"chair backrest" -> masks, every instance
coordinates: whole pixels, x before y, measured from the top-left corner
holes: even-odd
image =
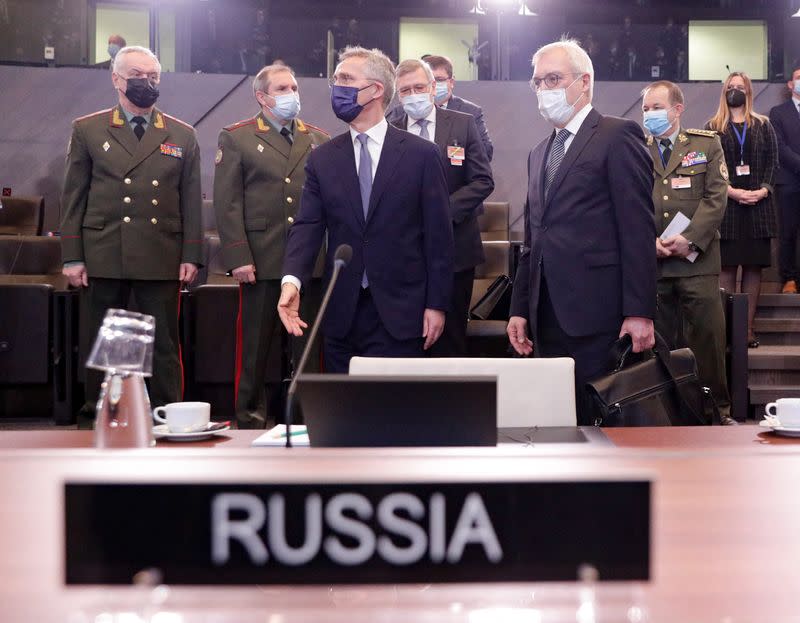
[[[204,233],[205,232],[217,232],[217,226],[215,213],[213,203],[213,201],[208,199],[202,199],[202,205],[201,220]]]
[[[510,243],[506,241],[483,241],[483,248],[485,257],[485,261],[476,267],[475,272],[475,279],[473,284],[472,297],[470,303],[470,310],[478,302],[498,276],[503,275],[510,275]]]
[[[497,358],[389,358],[353,357],[350,362],[349,374],[357,375],[417,375],[466,376],[497,375],[497,417],[498,427],[554,426],[573,426],[577,425],[574,384],[574,361],[570,358],[501,359]]]
[[[0,275],[53,275],[61,273],[62,266],[60,241],[57,237],[1,235],[0,240]]]
[[[40,196],[30,197],[2,197],[2,209],[0,209],[0,234],[15,234],[35,236],[41,235],[44,210],[44,197]]]
[[[205,237],[206,255],[207,258],[205,270],[208,275],[200,282],[211,285],[236,285],[236,280],[232,277],[228,276],[223,261],[223,257],[220,236],[207,233]]]
[[[478,217],[478,222],[482,240],[509,240],[509,222],[510,202],[484,202],[483,207],[484,209],[483,214]]]

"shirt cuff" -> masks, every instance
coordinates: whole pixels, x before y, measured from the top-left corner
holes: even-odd
[[[68,268],[78,266],[82,266],[86,264],[82,261],[68,261],[63,264],[63,268]]]
[[[281,281],[281,285],[288,283],[294,285],[299,292],[301,289],[301,281],[296,277],[292,275],[285,275]]]

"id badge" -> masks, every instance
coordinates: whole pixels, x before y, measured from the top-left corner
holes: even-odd
[[[736,167],[736,175],[739,176],[749,176],[750,174],[750,167],[751,166],[742,164],[737,166]]]
[[[680,176],[671,178],[671,189],[686,189],[691,188],[691,178],[687,176]]]
[[[465,151],[464,147],[458,146],[447,146],[447,156],[451,161],[456,160],[462,161],[465,160]]]
[[[451,158],[449,163],[453,166],[463,166],[463,159],[459,159]]]

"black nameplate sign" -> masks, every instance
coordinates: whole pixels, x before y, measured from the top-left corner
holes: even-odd
[[[128,584],[140,569],[159,568],[167,584],[309,584],[556,581],[576,581],[580,565],[590,564],[598,570],[600,580],[629,581],[650,579],[650,482],[638,481],[447,483],[312,485],[65,484],[66,584]]]

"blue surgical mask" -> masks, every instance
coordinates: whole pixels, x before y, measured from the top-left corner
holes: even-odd
[[[576,104],[584,94],[582,93],[573,105],[568,103],[567,94],[567,89],[582,78],[582,74],[566,88],[548,89],[537,91],[537,95],[539,111],[543,118],[555,126],[563,127],[570,120],[574,113]]]
[[[344,122],[349,123],[359,116],[364,106],[358,103],[358,93],[362,90],[374,85],[370,84],[360,89],[356,87],[337,85],[331,86],[331,99],[332,109],[335,115]]]
[[[275,107],[268,108],[276,118],[282,121],[289,121],[293,119],[299,114],[301,107],[299,97],[295,92],[289,94],[273,96],[275,103]]]
[[[437,80],[435,87],[435,95],[434,100],[436,104],[441,104],[447,99],[449,94],[448,85],[448,81],[444,81],[438,82]]]
[[[108,55],[109,53],[110,58],[114,59],[116,55],[119,51],[121,49],[119,45],[115,44],[109,44],[107,49]]]
[[[800,95],[800,80],[795,80],[793,86],[793,92],[798,95]]]
[[[401,103],[406,114],[414,120],[418,120],[426,118],[430,113],[434,105],[429,93],[414,94],[401,98]]]
[[[668,115],[668,109],[663,109],[659,110],[652,110],[643,113],[643,124],[649,133],[656,137],[661,136],[668,131],[672,124],[669,120]]]

